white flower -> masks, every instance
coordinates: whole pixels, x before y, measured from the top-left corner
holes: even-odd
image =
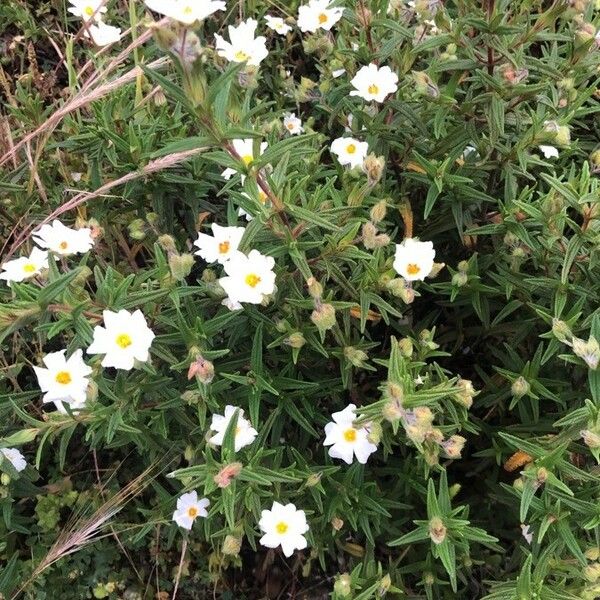
[[[132,313],[126,310],[115,312],[104,310],[103,315],[105,327],[98,326],[94,328],[92,345],[87,349],[87,354],[105,354],[101,364],[105,367],[114,367],[118,369],[131,370],[134,366],[134,361],[146,362],[149,357],[149,350],[155,335],[147,325],[146,319],[140,309]]]
[[[18,472],[22,471],[26,468],[27,464],[24,456],[18,449],[14,448],[1,448],[0,452],[4,457],[7,460],[11,463],[14,469]]]
[[[199,256],[209,263],[218,262],[223,264],[231,258],[238,250],[239,245],[245,231],[244,227],[224,227],[217,224],[213,223],[211,227],[213,235],[212,236],[202,233],[198,233],[198,238],[194,243],[199,249],[195,254]]]
[[[553,146],[549,145],[541,145],[540,144],[539,149],[541,151],[545,158],[549,159],[552,158],[558,158],[559,156],[559,152],[557,148]]]
[[[224,10],[226,6],[225,1],[219,0],[145,0],[145,3],[148,8],[158,13],[188,25],[204,19],[219,10]]]
[[[273,294],[275,287],[275,274],[272,269],[275,263],[273,258],[263,255],[256,250],[252,250],[247,256],[238,252],[223,266],[227,276],[218,280],[227,294],[231,302],[260,304],[266,295]]]
[[[333,78],[338,78],[346,73],[346,69],[345,68],[342,68],[334,70],[333,69],[332,74]]]
[[[295,550],[301,550],[307,548],[307,541],[304,535],[309,529],[304,511],[296,509],[295,505],[290,503],[285,506],[277,502],[274,502],[271,510],[263,510],[259,524],[260,529],[265,533],[260,540],[261,545],[270,548],[276,548],[281,546],[283,552],[286,557],[291,557]]]
[[[51,251],[62,256],[68,256],[73,254],[84,253],[90,250],[94,243],[90,228],[74,229],[67,227],[58,220],[54,220],[51,224],[42,225],[38,231],[33,234],[33,240],[40,247]]]
[[[43,403],[54,402],[59,412],[66,413],[64,404],[68,404],[73,411],[84,407],[86,400],[89,381],[88,377],[92,373],[92,369],[82,360],[83,351],[79,349],[74,352],[67,360],[65,356],[66,350],[46,354],[43,359],[46,368],[33,366],[40,387],[44,394]]]
[[[350,165],[351,168],[362,165],[368,152],[368,142],[363,142],[351,137],[342,137],[334,140],[331,146],[331,152],[337,156],[341,165]]]
[[[341,7],[329,8],[330,0],[309,0],[308,4],[299,7],[298,18],[297,22],[301,31],[314,33],[320,28],[328,31],[341,19],[344,9]]]
[[[194,522],[197,517],[208,517],[207,509],[211,502],[206,498],[198,499],[197,491],[193,491],[180,496],[177,501],[177,507],[173,514],[173,520],[181,527],[188,530],[191,530]]]
[[[235,139],[231,142],[234,149],[246,166],[248,166],[254,161],[254,141],[251,137],[247,139]],[[239,171],[232,168],[226,168],[221,174],[221,176],[228,180]],[[260,155],[262,155],[268,146],[268,142],[261,142],[259,149]],[[244,180],[242,178],[242,185]]]
[[[101,0],[69,0],[71,5],[68,9],[68,12],[78,17],[80,17],[86,22],[93,18],[94,20],[99,21],[102,19],[102,14],[107,12],[106,5],[99,8],[103,1]]]
[[[266,15],[264,17],[268,27],[276,32],[281,35],[285,35],[291,31],[292,27],[285,23],[284,19],[280,17],[275,17],[270,15]]]
[[[377,446],[368,440],[369,429],[365,426],[355,427],[353,423],[356,419],[356,405],[350,404],[342,411],[331,414],[333,421],[325,425],[325,430],[326,438],[324,442],[324,446],[331,446],[328,452],[332,458],[340,458],[350,465],[353,461],[355,455],[359,463],[366,464],[369,456],[377,450]]]
[[[383,102],[388,95],[397,91],[398,76],[387,66],[379,68],[373,62],[367,66],[363,66],[357,73],[351,81],[351,83],[356,89],[350,92],[350,96],[359,96],[368,101]]]
[[[393,266],[397,273],[407,281],[423,280],[429,275],[433,268],[435,255],[436,254],[431,241],[423,242],[410,238],[405,238],[401,244],[397,244]]]
[[[230,42],[226,42],[222,36],[215,34],[217,54],[229,60],[236,63],[246,62],[252,66],[258,66],[263,59],[267,57],[268,53],[266,46],[266,39],[264,36],[254,37],[256,28],[258,23],[253,18],[246,21],[242,21],[237,27],[231,26],[228,27]]]
[[[109,25],[101,21],[96,24],[91,24],[85,32],[85,37],[91,37],[95,45],[103,47],[110,45],[119,41],[121,37],[121,29],[117,27]]]
[[[530,546],[533,540],[533,533],[531,530],[530,525],[526,524],[521,524],[520,526],[522,534],[524,538]]]
[[[22,257],[4,263],[1,268],[5,271],[0,274],[0,280],[6,280],[10,286],[10,282],[20,282],[38,275],[44,269],[48,269],[48,253],[35,247],[29,257]]]
[[[295,116],[295,113],[289,113],[284,115],[283,123],[286,130],[292,135],[296,135],[301,133],[304,131],[301,119]]]
[[[244,447],[252,444],[258,433],[252,426],[249,420],[244,417],[244,410],[228,404],[225,408],[224,415],[213,415],[210,428],[217,433],[211,437],[209,441],[216,446],[222,446],[226,430],[234,414],[238,411],[238,415],[234,435],[234,439],[235,451],[237,452]]]

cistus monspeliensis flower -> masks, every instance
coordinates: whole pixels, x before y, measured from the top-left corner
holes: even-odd
[[[149,327],[143,314],[139,309],[132,313],[126,310],[115,312],[108,310],[103,310],[104,327],[98,325],[94,328],[92,344],[87,349],[87,354],[104,354],[101,364],[105,367],[112,367],[124,370],[130,370],[134,367],[135,361],[146,362],[149,358],[149,350],[155,335]]]
[[[292,135],[296,135],[300,134],[304,131],[301,119],[295,116],[295,113],[288,113],[284,115],[283,124],[286,131]]]
[[[83,21],[87,22],[91,20],[99,21],[103,18],[101,16],[107,12],[107,7],[103,5],[103,0],[68,0],[71,6],[67,9],[69,13],[81,18]]]
[[[369,430],[367,425],[355,426],[353,422],[357,419],[356,412],[356,405],[350,404],[342,411],[331,414],[333,421],[325,425],[325,430],[326,438],[324,442],[324,446],[331,446],[328,451],[329,456],[333,458],[338,458],[351,465],[355,456],[360,464],[366,464],[369,456],[377,450],[377,446],[368,440]]]
[[[102,47],[110,45],[119,41],[121,37],[121,29],[117,27],[109,25],[101,21],[96,24],[90,25],[84,33],[85,36],[91,38],[95,45]]]
[[[13,467],[17,472],[21,472],[26,468],[27,464],[24,456],[18,449],[14,448],[1,448],[0,453],[3,458],[10,462]]]
[[[221,0],[145,0],[145,3],[148,8],[160,14],[173,19],[187,25],[191,25],[196,22],[202,20],[220,10],[224,10],[226,6],[226,2]]]
[[[367,66],[363,66],[357,73],[351,81],[352,86],[356,89],[350,92],[350,96],[359,96],[367,101],[373,101],[382,103],[388,95],[397,91],[398,76],[387,66],[379,67],[376,64],[372,63]]]
[[[45,368],[33,366],[41,390],[44,392],[43,403],[53,402],[59,411],[66,414],[65,404],[69,405],[72,411],[83,408],[86,402],[89,379],[92,369],[82,360],[83,350],[77,350],[67,359],[65,350],[46,354],[43,358]]]
[[[246,166],[250,166],[255,159],[254,152],[254,141],[251,137],[247,139],[235,139],[231,141],[233,148],[242,161]],[[232,168],[226,168],[221,174],[221,176],[228,180],[239,171]],[[268,146],[268,142],[261,142],[259,148],[259,154],[262,155]]]
[[[549,145],[540,145],[539,148],[540,152],[543,154],[546,159],[554,158],[558,158],[559,156],[559,152],[557,148],[553,146]]]
[[[341,137],[334,140],[331,145],[331,152],[337,156],[338,160],[341,165],[348,165],[352,168],[362,166],[368,151],[368,142],[363,142],[351,137]]]
[[[217,432],[208,440],[214,445],[219,446],[223,444],[225,434],[231,420],[237,411],[238,413],[234,435],[234,446],[236,453],[244,447],[251,444],[259,433],[252,426],[249,420],[244,417],[244,410],[228,404],[225,408],[224,415],[213,415],[210,427],[211,430]]]
[[[330,8],[331,0],[310,0],[307,5],[300,6],[298,10],[298,26],[302,32],[308,32],[313,33],[320,29],[328,31],[342,18],[344,8],[340,7],[334,7]]]
[[[43,224],[32,236],[34,242],[41,248],[52,252],[61,256],[69,256],[75,254],[84,253],[90,250],[94,243],[90,228],[73,229],[66,226],[58,220],[54,220],[51,224]]]
[[[191,530],[194,522],[199,517],[207,518],[208,514],[207,509],[211,502],[206,498],[199,499],[196,491],[183,494],[177,499],[177,507],[173,514],[173,520],[181,527],[187,530]]]
[[[217,54],[231,62],[241,63],[245,62],[251,66],[258,66],[262,60],[266,58],[268,54],[266,46],[266,38],[263,36],[255,37],[256,28],[258,24],[256,20],[249,19],[240,23],[237,27],[231,26],[228,27],[230,42],[227,42],[220,34],[215,34]]]
[[[274,31],[280,35],[285,35],[293,29],[290,25],[286,24],[283,18],[269,15],[265,15],[264,19],[265,19],[268,28]]]
[[[261,516],[259,523],[259,527],[264,534],[260,540],[260,544],[268,548],[276,548],[280,546],[285,556],[290,557],[297,550],[301,550],[307,548],[307,541],[304,535],[309,529],[304,511],[296,509],[295,505],[291,503],[284,505],[274,501],[271,510],[263,510]]]
[[[244,227],[226,227],[213,223],[211,226],[212,236],[200,232],[197,239],[193,244],[200,249],[194,253],[199,256],[209,263],[218,262],[222,265],[229,260],[238,250],[239,245],[245,231]]]
[[[396,251],[393,266],[396,272],[407,281],[411,281],[424,280],[431,272],[434,266],[435,252],[432,242],[423,242],[410,238],[406,238],[402,243],[396,245]]]
[[[252,250],[247,256],[238,251],[230,260],[225,263],[224,268],[226,276],[219,279],[219,283],[226,293],[230,301],[237,303],[261,304],[265,297],[273,293],[275,289],[275,274],[273,270],[275,263],[274,258],[263,255],[258,250]]]
[[[0,275],[0,280],[6,280],[9,286],[14,282],[21,282],[36,276],[40,274],[42,270],[48,269],[48,252],[34,247],[29,257],[22,257],[4,263],[1,267],[3,271]]]

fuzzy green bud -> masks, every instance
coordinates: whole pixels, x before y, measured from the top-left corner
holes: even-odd
[[[457,266],[458,271],[465,273],[468,272],[469,266],[469,265],[468,261],[464,260],[462,261],[460,261]]]
[[[351,579],[350,575],[345,573],[340,576],[335,582],[334,587],[334,593],[340,598],[350,598],[352,591]]]
[[[406,358],[411,358],[413,353],[414,349],[413,341],[409,338],[403,338],[399,340],[398,345],[401,355]]]
[[[433,517],[429,522],[429,535],[431,539],[434,543],[438,545],[442,543],[446,538],[447,530],[441,519],[438,517]]]
[[[236,536],[232,535],[227,535],[223,543],[222,548],[222,554],[229,556],[238,556],[241,548],[242,541],[241,537]]]
[[[308,290],[310,295],[314,299],[321,299],[323,292],[323,287],[314,277],[310,277],[307,281]]]
[[[363,351],[352,346],[348,346],[344,348],[344,355],[347,360],[354,366],[358,368],[363,367],[369,356]]]
[[[573,335],[568,325],[563,321],[557,318],[553,318],[552,323],[552,332],[557,339],[563,342],[570,339]]]
[[[375,422],[370,424],[370,430],[367,437],[368,441],[376,445],[378,445],[381,440],[381,438],[383,431],[380,423]]]
[[[201,276],[201,280],[206,283],[214,283],[216,282],[218,278],[214,270],[208,268],[203,271]]]
[[[312,473],[306,480],[306,486],[309,487],[314,487],[319,484],[322,478],[322,473]]]
[[[293,348],[298,349],[302,348],[306,342],[305,338],[301,332],[294,332],[285,340],[285,344]]]
[[[420,71],[413,71],[412,74],[417,91],[420,95],[436,99],[441,95],[438,87],[429,76],[426,72]]]
[[[10,476],[8,474],[4,473],[2,473],[0,477],[0,482],[3,486],[7,486],[10,484],[11,480]]]
[[[176,252],[176,246],[174,238],[170,235],[164,234],[158,237],[158,242],[162,249],[169,253]]]
[[[146,224],[143,219],[134,219],[128,226],[128,233],[130,238],[137,241],[143,240],[146,236],[145,226]]]
[[[582,358],[589,368],[593,370],[596,370],[600,361],[600,348],[596,339],[592,336],[590,336],[589,340],[585,341],[579,338],[575,337],[572,338],[572,347],[573,351],[578,357]]]
[[[387,205],[386,200],[381,200],[375,204],[372,208],[370,212],[370,218],[373,223],[379,223],[385,218],[387,210]]]
[[[468,283],[468,276],[465,272],[459,271],[452,276],[452,285],[456,287],[462,287]]]
[[[403,410],[401,404],[394,400],[390,400],[383,406],[382,411],[382,415],[385,420],[392,423],[399,420],[402,416],[404,411]]]
[[[380,580],[377,591],[378,596],[382,597],[386,595],[390,588],[392,583],[390,575],[387,574]]]
[[[523,376],[518,376],[512,384],[511,391],[512,395],[516,398],[520,398],[524,396],[530,392],[531,387],[529,383]]]
[[[457,391],[454,396],[457,401],[468,409],[473,405],[473,399],[478,393],[473,386],[472,381],[465,379],[460,378],[457,384]]]
[[[589,429],[580,431],[584,442],[588,447],[592,449],[596,449],[600,448],[600,435],[597,433]]]
[[[326,303],[319,306],[311,313],[311,320],[319,330],[322,333],[332,328],[336,323],[335,308],[330,304]]]
[[[362,238],[365,248],[369,249],[373,249],[376,245],[375,239],[376,239],[378,231],[374,224],[372,222],[368,222],[363,224],[362,231]]]
[[[427,586],[432,586],[435,582],[435,577],[433,573],[429,572],[424,572],[423,575],[423,583]]]
[[[169,265],[172,276],[177,281],[182,281],[189,275],[194,265],[194,257],[190,254],[185,253],[180,255],[172,254],[169,258]]]
[[[600,577],[600,563],[596,562],[586,566],[584,570],[584,576],[587,581],[591,583],[595,583]]]

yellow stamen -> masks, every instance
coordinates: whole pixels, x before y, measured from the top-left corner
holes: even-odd
[[[250,274],[246,276],[245,281],[247,285],[253,288],[256,287],[261,280],[261,278],[255,274]]]
[[[194,9],[190,6],[186,6],[183,10],[183,14],[185,15],[189,15],[192,14],[193,10]]]
[[[279,522],[276,526],[275,528],[277,532],[278,533],[282,535],[286,533],[289,527],[288,526],[285,522]]]
[[[66,241],[62,241],[59,245],[59,248],[62,250],[66,250],[68,247],[68,243]]]
[[[130,336],[126,333],[122,333],[117,336],[115,341],[117,345],[123,349],[125,349],[131,345],[132,344],[132,340]]]
[[[228,241],[223,242],[219,243],[219,253],[221,254],[225,254],[229,251],[230,247],[230,242]]]
[[[407,270],[408,274],[413,275],[415,275],[419,273],[421,269],[417,264],[411,263],[407,265]]]
[[[198,514],[198,510],[196,507],[192,506],[193,507],[188,508],[188,516],[193,519],[194,517],[195,519]]]
[[[294,128],[294,124],[292,123],[288,123],[287,127],[289,130],[293,130]]]
[[[56,382],[61,384],[64,385],[71,383],[72,379],[70,373],[66,371],[61,371],[56,374],[55,379]]]
[[[356,145],[354,144],[349,144],[346,150],[348,154],[354,154],[356,151]]]
[[[84,10],[84,12],[87,16],[91,16],[93,15],[95,11],[93,7],[91,6],[86,6]]]
[[[247,61],[250,57],[250,55],[243,51],[240,50],[235,53],[234,57],[236,61],[240,62]]]
[[[242,156],[242,161],[247,165],[249,165],[253,160],[253,156],[249,154],[247,155]]]
[[[379,89],[377,85],[373,84],[371,84],[370,86],[369,84],[368,90],[369,94],[375,95],[379,93]]]
[[[354,442],[356,441],[357,433],[355,429],[353,428],[349,428],[351,429],[347,429],[344,433],[344,437],[345,441],[350,442]]]
[[[324,13],[321,13],[318,18],[319,22],[319,24],[323,24],[327,22],[328,20],[328,15]]]
[[[26,264],[23,267],[24,272],[29,273],[33,273],[36,271],[36,267],[34,264],[30,263]]]

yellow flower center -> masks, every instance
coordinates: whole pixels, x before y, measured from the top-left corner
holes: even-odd
[[[229,251],[230,247],[230,243],[229,241],[225,241],[220,243],[219,244],[219,253],[221,254],[225,254]]]
[[[277,524],[275,528],[277,532],[278,533],[282,535],[286,533],[287,532],[289,527],[288,527],[287,523],[286,523],[282,521]]]
[[[325,13],[321,13],[318,17],[319,24],[323,24],[327,22],[328,20],[328,15]]]
[[[131,345],[132,344],[132,340],[130,336],[126,333],[122,333],[117,336],[115,342],[116,340],[116,343],[120,348],[125,349]]]
[[[66,241],[62,241],[59,245],[59,248],[62,250],[66,250],[68,247],[68,243]]]
[[[88,16],[92,16],[94,14],[95,10],[93,6],[89,5],[87,6],[86,6],[83,12]]]
[[[23,271],[27,273],[33,273],[36,271],[36,267],[35,265],[31,263],[28,263],[23,266]]]
[[[292,123],[288,123],[287,126],[288,130],[293,130],[294,128],[294,124]]]
[[[234,57],[236,61],[240,62],[247,61],[250,57],[250,55],[245,52],[241,50],[240,50],[235,53]]]
[[[354,144],[349,144],[346,150],[348,154],[354,154],[356,151],[356,145]]]
[[[411,263],[407,265],[407,270],[408,274],[413,275],[415,275],[419,273],[421,269],[417,264]]]
[[[348,428],[344,433],[344,437],[345,441],[350,442],[354,442],[356,441],[357,433],[355,429],[353,428]]]
[[[72,379],[70,373],[66,371],[61,371],[56,374],[55,381],[60,384],[65,385],[71,383]]]
[[[253,288],[257,286],[260,283],[261,279],[258,275],[254,274],[250,274],[246,276],[245,281],[247,285]]]
[[[193,519],[194,517],[195,519],[198,514],[198,510],[195,506],[191,506],[193,507],[188,508],[188,516]]]
[[[370,84],[368,88],[368,93],[374,95],[378,94],[379,93],[379,89],[377,85],[373,84]]]
[[[253,157],[251,154],[247,154],[247,155],[242,156],[242,161],[247,165],[248,165],[253,161]]]
[[[183,12],[184,15],[188,15],[192,14],[193,10],[193,8],[192,7],[188,5],[189,6],[185,6],[182,12]]]

